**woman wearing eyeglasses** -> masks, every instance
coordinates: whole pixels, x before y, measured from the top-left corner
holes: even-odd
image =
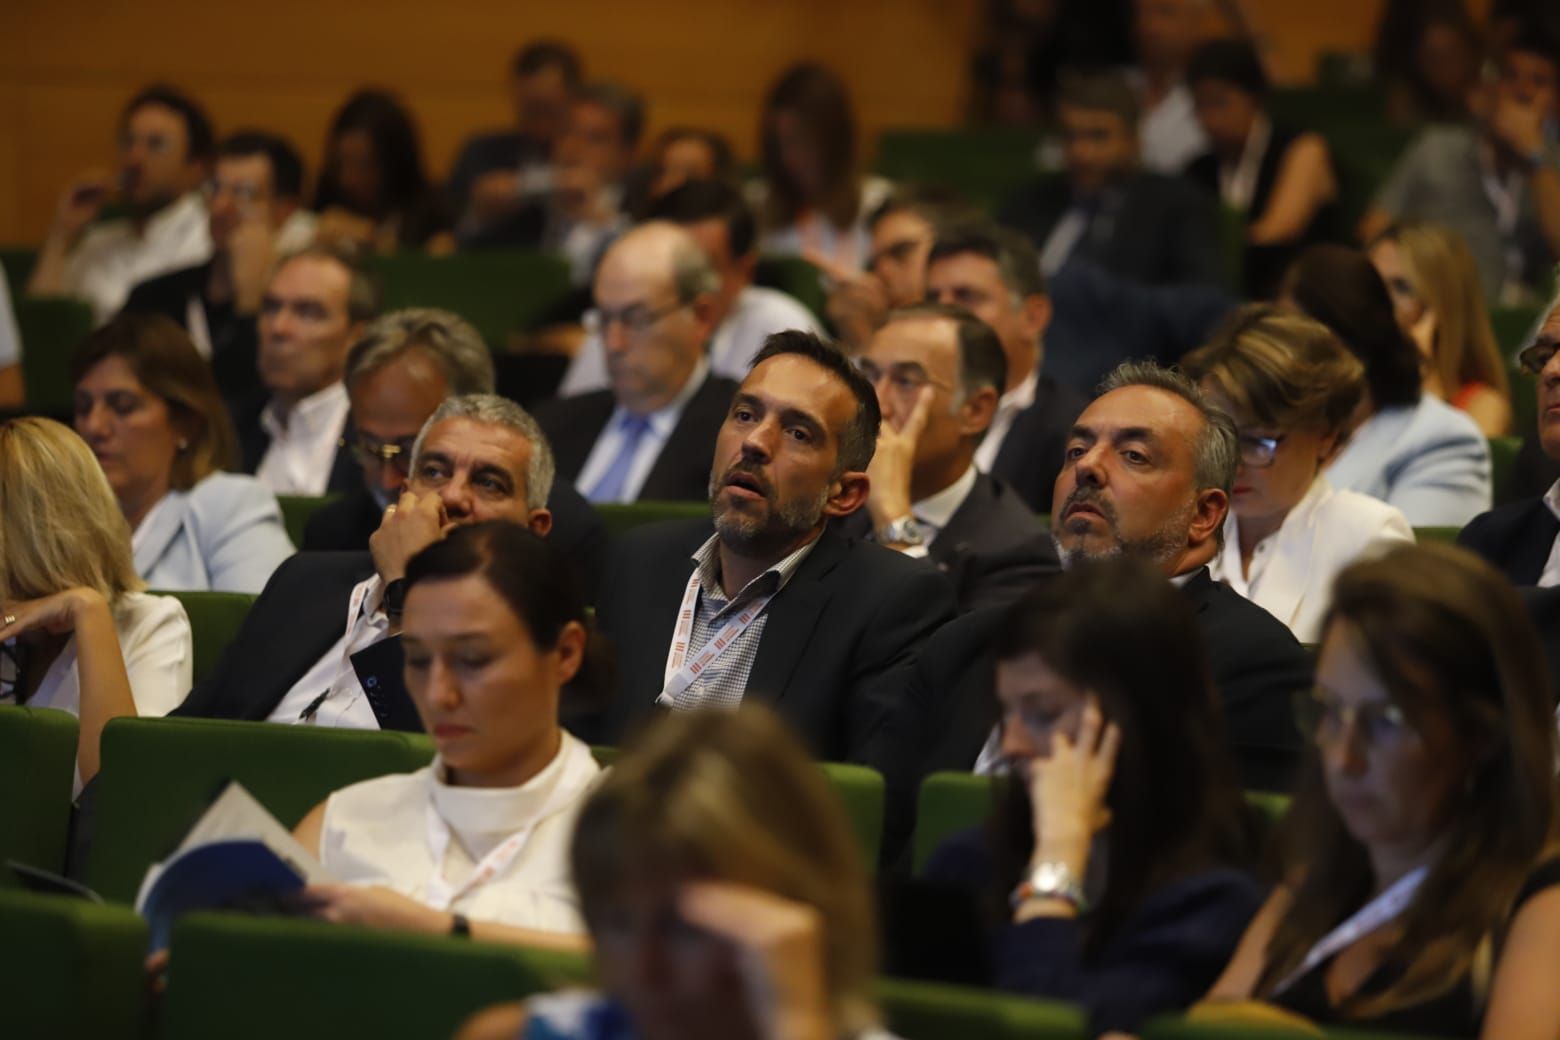
[[[1341,446],[1364,389],[1364,367],[1317,321],[1262,304],[1243,309],[1206,344],[1183,359],[1183,367],[1213,401],[1233,417],[1239,431],[1240,457],[1223,530],[1223,548],[1210,564],[1212,575],[1286,623],[1301,642],[1316,643],[1334,579],[1348,563],[1414,537],[1400,510],[1368,495],[1331,487],[1324,470]]]
[[[1300,723],[1315,745],[1290,820],[1294,861],[1208,998],[1212,1001],[1263,1001],[1320,1024],[1494,1040],[1548,1040],[1560,1034],[1560,987],[1554,986],[1554,951],[1560,947],[1560,862],[1557,858],[1553,707],[1538,639],[1516,593],[1494,570],[1461,549],[1431,545],[1399,548],[1382,558],[1353,565],[1339,577],[1323,640],[1315,690],[1301,697]]]
[[[136,572],[152,588],[174,590],[214,590],[259,593],[277,566],[294,553],[274,494],[251,476],[221,472],[236,461],[235,436],[210,368],[182,328],[164,316],[121,314],[90,336],[72,359],[75,429],[92,449],[130,526]]]

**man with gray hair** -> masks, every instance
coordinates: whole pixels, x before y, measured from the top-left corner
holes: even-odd
[[[711,373],[706,350],[713,326],[712,296],[718,288],[718,278],[706,254],[684,228],[654,220],[627,232],[608,249],[596,273],[593,289],[595,308],[586,314],[586,330],[599,338],[605,348],[609,389],[543,404],[536,413],[557,454],[559,474],[592,502],[631,502],[639,499],[693,501],[705,498],[709,476],[707,458],[738,384]]]
[[[427,420],[414,442],[412,464],[405,491],[386,510],[367,551],[351,553],[300,553],[281,565],[269,581],[214,673],[197,686],[174,714],[350,728],[420,730],[421,724],[402,682],[399,631],[406,562],[453,527],[490,520],[510,520],[546,536],[553,524],[546,505],[554,474],[552,451],[533,418],[515,403],[491,394],[471,394],[445,399]]]

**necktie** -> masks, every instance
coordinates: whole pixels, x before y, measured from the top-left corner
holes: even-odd
[[[618,423],[621,438],[618,452],[607,470],[586,495],[592,503],[615,502],[620,500],[641,441],[650,428],[650,421],[644,417],[627,415]]]

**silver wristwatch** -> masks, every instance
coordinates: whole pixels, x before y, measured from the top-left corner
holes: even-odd
[[[875,537],[880,544],[887,545],[919,546],[926,544],[925,531],[913,516],[906,516],[886,524],[875,532]]]
[[[1033,898],[1055,898],[1071,904],[1077,912],[1083,913],[1087,905],[1082,886],[1067,866],[1060,862],[1048,861],[1037,864],[1013,891],[1010,901],[1012,908],[1016,910],[1025,902]]]

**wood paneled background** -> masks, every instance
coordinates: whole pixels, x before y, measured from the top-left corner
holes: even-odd
[[[824,60],[843,74],[854,92],[865,143],[888,125],[953,125],[963,109],[967,58],[978,35],[985,0],[376,0],[276,0],[250,5],[208,0],[0,0],[0,243],[41,239],[62,186],[79,172],[113,162],[112,141],[119,106],[141,84],[161,78],[197,93],[222,130],[253,124],[273,128],[291,137],[313,166],[330,114],[351,89],[367,84],[394,85],[418,117],[429,167],[442,176],[460,140],[474,129],[502,124],[507,117],[502,86],[507,60],[520,41],[546,34],[576,41],[591,74],[637,85],[650,100],[651,130],[674,123],[704,124],[726,132],[744,155],[754,150],[757,108],[767,82],[788,63],[804,56]],[[1376,0],[1243,0],[1248,19],[1266,43],[1275,75],[1286,82],[1307,79],[1319,50],[1366,48],[1376,17]]]

